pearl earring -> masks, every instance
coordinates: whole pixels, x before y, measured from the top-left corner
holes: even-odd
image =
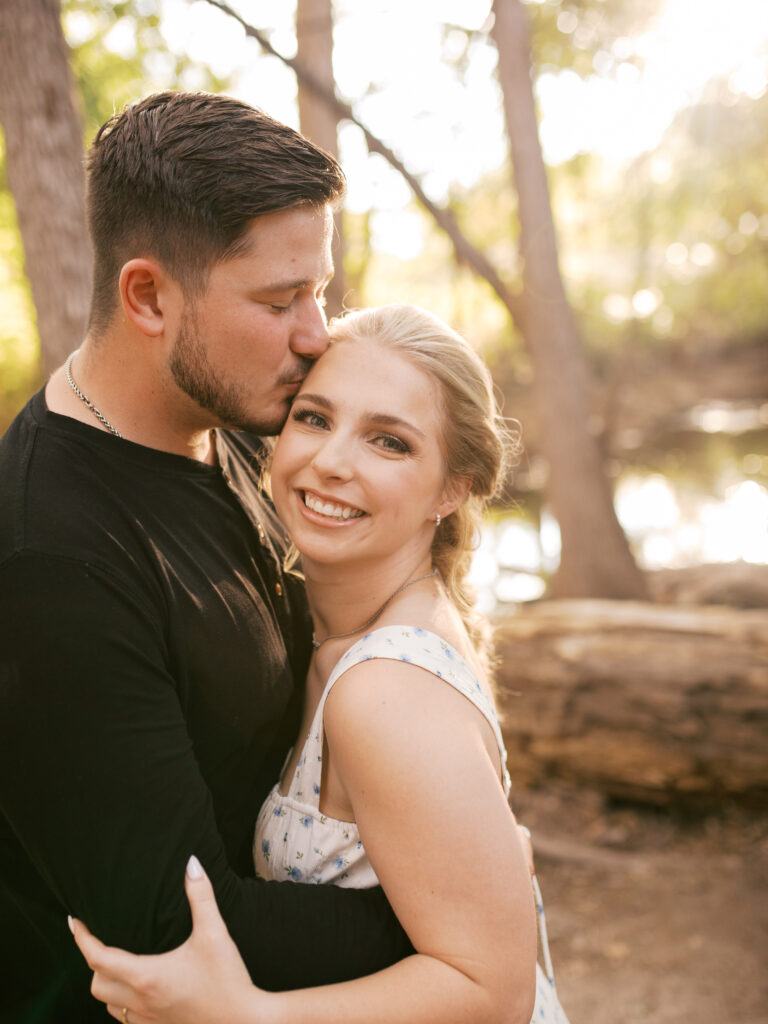
[[[441,522],[441,517],[440,513],[436,513],[435,522],[436,527],[440,527],[439,526]]]

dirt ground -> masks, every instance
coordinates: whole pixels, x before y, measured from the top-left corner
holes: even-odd
[[[533,831],[538,876],[543,894],[558,993],[572,1024],[768,1024],[768,814],[727,806],[693,815],[613,805],[595,793],[552,787],[513,793],[512,803],[519,820]]]

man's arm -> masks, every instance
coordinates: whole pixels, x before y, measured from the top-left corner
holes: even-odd
[[[408,954],[412,949],[380,890],[357,891],[238,879],[228,866],[209,792],[199,770],[174,682],[168,673],[161,626],[143,602],[103,573],[64,559],[21,555],[0,570],[0,805],[33,865],[66,912],[81,918],[107,942],[141,952],[159,951],[179,945],[189,933],[190,921],[182,884],[186,859],[195,852],[210,875],[225,919],[256,983],[269,988],[291,988],[352,977],[375,970]]]

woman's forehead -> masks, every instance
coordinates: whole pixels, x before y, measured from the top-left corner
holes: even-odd
[[[312,381],[321,381],[330,386],[346,387],[350,383],[356,388],[377,387],[381,389],[390,388],[404,392],[434,390],[436,386],[434,380],[403,351],[371,340],[334,340],[327,350],[316,362],[305,381],[305,387],[314,387]]]
[[[305,380],[299,394],[322,394],[334,404],[367,412],[385,413],[409,418],[421,429],[428,427],[430,433],[440,432],[439,411],[441,406],[438,387],[434,379],[400,350],[368,340],[354,341],[335,341],[315,364]]]

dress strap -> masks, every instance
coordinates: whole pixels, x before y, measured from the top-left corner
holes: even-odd
[[[290,785],[289,796],[315,807],[319,805],[320,783],[322,771],[323,715],[326,699],[336,681],[348,670],[364,661],[375,659],[385,659],[409,663],[433,673],[460,692],[472,702],[491,725],[498,744],[503,773],[503,784],[507,796],[511,787],[506,765],[506,753],[497,716],[492,700],[465,659],[449,644],[438,635],[418,627],[394,625],[382,627],[367,634],[348,649],[334,667],[319,701],[309,732]]]

